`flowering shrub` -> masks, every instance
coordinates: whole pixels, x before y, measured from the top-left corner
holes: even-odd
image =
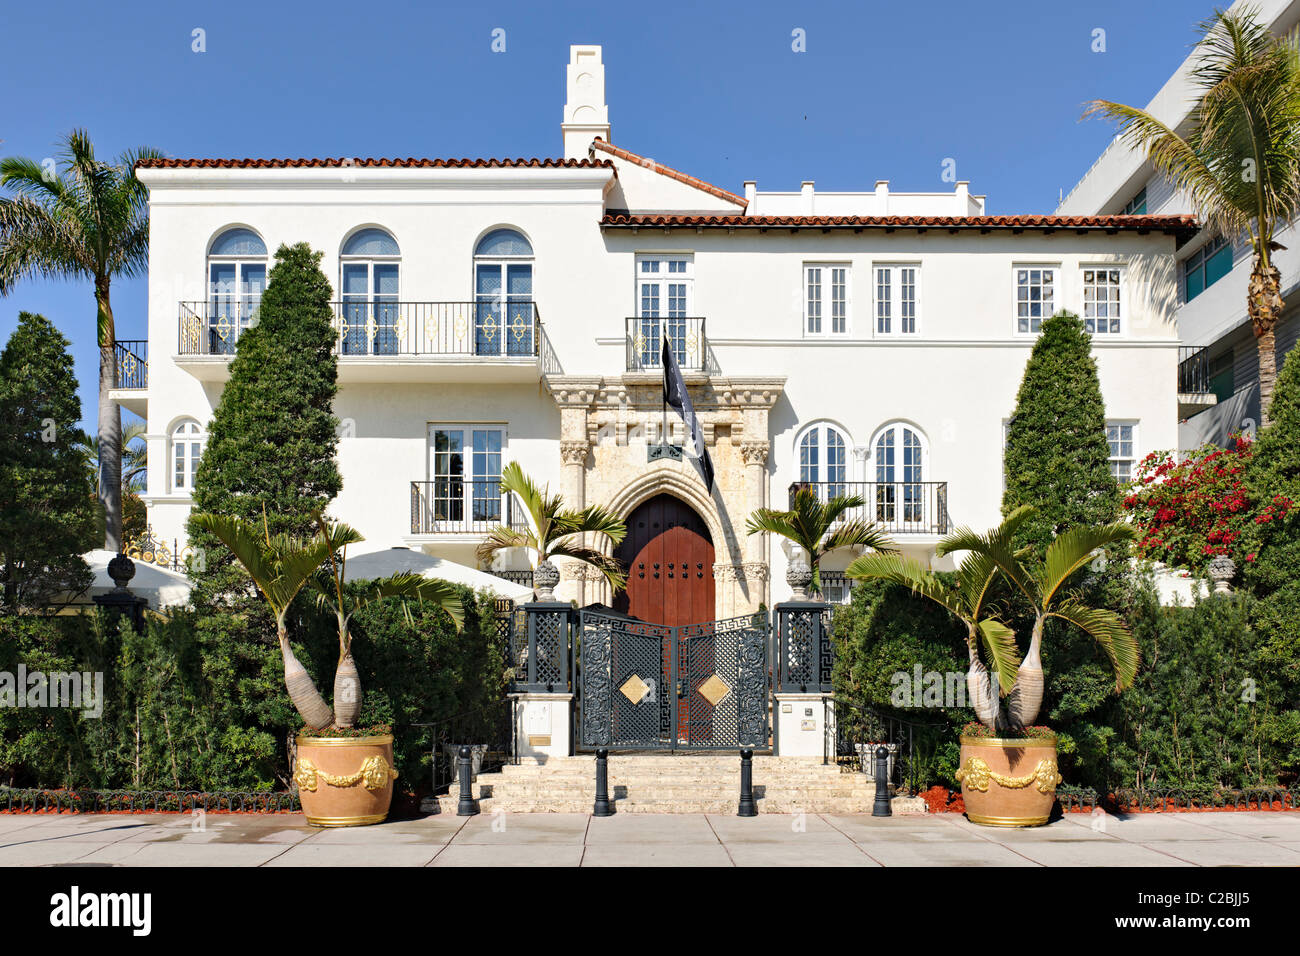
[[[1244,435],[1235,435],[1228,449],[1207,445],[1188,454],[1181,462],[1172,452],[1153,452],[1141,461],[1123,504],[1138,526],[1137,554],[1201,574],[1212,557],[1223,555],[1232,558],[1240,568],[1256,558],[1252,525],[1266,525],[1287,515],[1294,502],[1280,494],[1267,501],[1253,500],[1244,483],[1245,471],[1253,453],[1253,442]]]

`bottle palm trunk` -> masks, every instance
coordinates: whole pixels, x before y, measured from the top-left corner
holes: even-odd
[[[278,637],[284,664],[284,677],[287,690],[292,703],[302,717],[309,730],[319,730],[328,726],[333,722],[333,715],[329,706],[322,698],[305,668],[292,652],[285,627],[281,621],[278,625]]]
[[[996,730],[1000,710],[997,691],[994,689],[990,673],[979,657],[975,647],[975,638],[972,634],[969,652],[970,664],[966,679],[971,705],[980,721],[992,730]]]
[[[344,653],[338,664],[334,682],[334,724],[340,728],[354,728],[361,707],[361,684],[358,670],[350,650]]]
[[[1008,713],[1013,728],[1018,730],[1033,723],[1040,710],[1044,692],[1044,676],[1041,664],[1041,640],[1044,622],[1040,617],[1035,623],[1030,646],[1017,671],[1017,677],[1009,696]]]

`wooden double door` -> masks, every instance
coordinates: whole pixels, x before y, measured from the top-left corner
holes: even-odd
[[[615,554],[628,572],[627,589],[616,598],[616,609],[650,623],[674,626],[712,621],[715,617],[714,546],[707,525],[692,508],[679,499],[663,493],[639,505],[627,519],[627,535]]]

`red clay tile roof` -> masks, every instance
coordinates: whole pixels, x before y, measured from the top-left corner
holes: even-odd
[[[612,168],[610,161],[588,159],[576,160],[552,158],[448,158],[440,159],[418,158],[363,158],[328,157],[324,158],[273,158],[265,159],[249,158],[239,159],[169,158],[145,159],[137,162],[137,168],[301,168],[386,167],[434,168],[492,168],[515,167],[544,168]]]
[[[1191,235],[1198,227],[1195,217],[1188,215],[1116,215],[1070,216],[1045,215],[951,216],[755,216],[733,215],[667,215],[614,213],[605,215],[602,225],[660,227],[684,226],[691,227],[765,228],[779,227],[801,228],[895,228],[974,229],[1113,230],[1161,231]]]
[[[597,149],[636,164],[700,190],[725,201],[744,207],[748,204],[744,197],[732,193],[699,179],[597,138],[592,142],[592,150]]]

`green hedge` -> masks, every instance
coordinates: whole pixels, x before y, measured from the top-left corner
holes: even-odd
[[[0,707],[0,782],[14,786],[153,789],[236,790],[282,789],[288,786],[287,739],[301,725],[284,692],[281,663],[272,628],[259,612],[200,615],[184,610],[164,618],[150,617],[141,634],[126,626],[114,634],[97,614],[54,618],[0,616],[0,671],[15,673],[20,662],[30,671],[103,671],[105,710],[97,720],[69,710]],[[368,608],[354,620],[354,647],[363,682],[362,723],[394,725],[396,763],[406,790],[428,786],[430,729],[412,726],[470,714],[456,722],[459,733],[483,735],[505,692],[504,651],[494,625],[491,597],[463,590],[467,621],[459,634],[441,611],[412,607],[413,627],[395,603]],[[338,648],[334,618],[321,616],[303,602],[289,628],[298,654],[328,697]]]
[[[1211,596],[1189,607],[1162,607],[1148,581],[1126,581],[1116,600],[1140,643],[1143,663],[1134,686],[1119,695],[1104,690],[1104,667],[1085,635],[1048,634],[1043,646],[1049,688],[1043,714],[1060,739],[1062,772],[1067,782],[1108,792],[1118,787],[1210,789],[1294,783],[1300,767],[1300,682],[1291,668],[1276,664],[1265,641],[1251,626],[1255,602],[1247,595]],[[938,608],[898,586],[874,582],[856,588],[852,605],[835,614],[836,662],[834,676],[841,722],[851,742],[861,742],[873,736],[871,711],[916,723],[915,787],[954,786],[958,734],[970,711],[929,707],[901,708],[890,705],[895,672],[967,670],[962,627]]]

